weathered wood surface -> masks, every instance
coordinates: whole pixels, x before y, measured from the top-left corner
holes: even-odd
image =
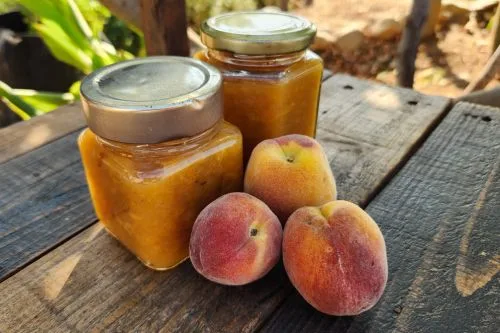
[[[8,160],[16,157],[84,127],[85,123],[79,102],[65,106],[46,114],[34,118],[28,121],[20,122],[2,129],[0,129],[0,164]],[[0,186],[4,185],[0,181]]]
[[[3,163],[0,167],[0,281],[20,268],[82,229],[88,226],[96,220],[94,215],[81,165],[80,158],[76,145],[76,140],[79,132],[75,132],[27,154]]]
[[[334,75],[332,79],[326,81],[322,90],[319,114],[317,137],[326,151],[338,185],[338,198],[347,199],[365,205],[368,201],[393,174],[428,134],[445,115],[448,99],[436,96],[427,96],[408,89],[397,89],[344,75]]]
[[[55,332],[64,331],[158,331],[169,332],[176,331],[249,332],[258,329],[292,291],[281,264],[260,281],[244,287],[224,287],[205,280],[194,271],[190,263],[186,262],[173,270],[160,273],[147,269],[101,229],[100,225],[95,225],[76,236],[0,284],[0,331],[16,332],[34,330]],[[426,133],[445,112],[448,100],[444,98],[424,96],[409,90],[396,90],[344,76],[334,76],[323,84],[318,136],[325,146],[337,177],[341,197],[365,203],[415,147]],[[65,202],[71,204],[71,198]]]
[[[0,164],[8,160],[28,152],[53,141],[72,132],[79,130],[85,126],[85,121],[81,109],[80,103],[76,103],[60,107],[54,111],[34,118],[28,121],[20,122],[5,128],[0,129]],[[323,75],[323,81],[331,77],[333,74],[330,70],[325,69]]]
[[[329,317],[314,310],[295,291],[263,328],[264,332],[468,332],[497,332],[500,324],[500,281],[498,274],[500,267],[500,131],[500,109],[487,108],[461,102],[454,108],[420,149],[386,187],[367,207],[367,211],[379,224],[385,236],[389,262],[389,280],[384,296],[374,309],[358,317]]]
[[[0,137],[5,138],[0,144],[0,163],[5,162],[0,168],[0,202],[1,206],[0,211],[0,281],[13,273],[77,232],[90,225],[95,219],[91,206],[76,145],[76,137],[85,123],[80,108],[80,104],[66,106],[45,115],[0,130]],[[67,206],[77,206],[80,216],[68,216],[60,213],[61,209]],[[61,140],[53,142],[53,147],[36,149],[50,143],[58,138]],[[325,79],[331,76],[332,72],[326,71],[324,75]],[[24,154],[28,154],[15,160],[15,157]],[[62,137],[69,133],[74,133],[66,137]],[[50,178],[45,177],[48,173]]]
[[[189,44],[187,34],[187,22],[185,0],[140,0],[142,29],[148,55],[166,55],[189,56]]]

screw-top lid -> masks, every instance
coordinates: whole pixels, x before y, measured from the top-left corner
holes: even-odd
[[[124,143],[135,143],[140,144],[157,143],[179,138],[195,136],[214,126],[222,117],[222,96],[220,91],[222,79],[219,71],[210,65],[190,58],[165,56],[129,60],[104,67],[92,73],[83,79],[80,90],[84,112],[89,128],[100,137]]]
[[[312,42],[316,33],[316,27],[306,19],[288,13],[255,11],[253,12],[234,12],[220,15],[210,18],[204,22],[201,27],[202,34],[201,35],[202,42],[208,47],[214,49],[228,51],[235,53],[251,55],[260,55],[275,54],[295,52],[306,49]]]

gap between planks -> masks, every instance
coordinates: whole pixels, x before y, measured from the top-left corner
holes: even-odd
[[[365,209],[370,203],[402,169],[413,155],[422,147],[425,142],[437,128],[441,122],[449,113],[453,108],[454,105],[450,102],[444,109],[443,113],[434,120],[423,134],[421,138],[416,141],[414,145],[403,158],[400,163],[397,164],[393,171],[389,173],[382,183],[373,190],[373,192],[368,195],[365,201],[360,202],[359,205],[361,208]],[[257,332],[261,332],[262,330],[273,316],[279,311],[280,307],[294,296],[293,290],[289,295],[287,295],[268,317],[264,319],[262,323],[254,330]]]
[[[140,316],[146,303],[155,306],[147,308],[149,314],[157,312],[156,319],[162,311],[174,311],[178,315],[163,313],[169,320],[164,325],[179,325],[188,329],[207,325],[207,318],[218,321],[209,323],[221,328],[252,331],[259,327],[286,297],[290,290],[281,272],[275,272],[254,286],[231,289],[213,285],[195,275],[189,264],[182,265],[175,270],[159,274],[145,270],[135,259],[108,237],[101,235],[89,250],[90,256],[74,275],[65,293],[66,300],[58,299],[59,302],[70,302],[73,319],[81,311],[94,316],[90,321],[84,316],[75,322],[84,327],[101,322],[105,327],[117,329],[123,325],[161,325],[161,322],[144,322]],[[448,100],[444,98],[424,96],[412,91],[390,88],[344,76],[338,75],[324,83],[322,95],[320,126],[328,130],[328,136],[320,136],[334,171],[338,171],[338,185],[342,187],[342,197],[357,202],[367,201],[370,193],[381,186],[400,167],[401,159],[406,158],[416,142],[422,138],[447,108]],[[52,258],[58,262],[65,262],[66,251],[79,248],[78,240],[99,229],[94,224],[88,232],[80,233],[4,282],[4,286],[15,287],[18,292],[24,295],[18,302],[35,291],[36,276],[42,277],[40,270],[50,268]],[[73,299],[72,288],[81,283],[87,285],[93,274],[92,264],[100,266],[99,274],[111,274],[107,282],[100,277],[98,283],[113,283],[100,291],[89,285],[80,291],[81,299]],[[84,303],[86,298],[95,292],[101,297],[117,298],[118,303],[102,301],[93,305],[94,311],[86,312],[84,308],[92,305]],[[195,300],[185,299],[181,307],[180,300],[188,290],[193,290],[205,300],[196,302],[200,312],[192,313],[189,307]],[[92,257],[91,251],[104,251],[113,260],[106,264],[97,262],[108,259],[95,253],[96,257]],[[131,269],[137,276],[122,286],[123,269],[129,275]],[[41,305],[40,312],[47,306],[56,311],[67,311],[60,304]],[[43,316],[32,318],[32,325],[53,325],[43,321]],[[150,281],[152,290],[144,289],[150,284],[133,286],[135,279]],[[370,102],[358,103],[361,93],[376,98]],[[155,308],[160,299],[164,302],[172,302],[171,308]],[[406,99],[419,99],[421,107],[406,105]],[[131,306],[119,302],[121,296],[124,300],[137,299]],[[365,142],[377,143],[375,148],[367,148]],[[229,302],[236,297],[241,301],[239,305]],[[359,122],[371,130],[359,130]],[[358,136],[360,142],[346,140]],[[347,93],[342,90],[346,85],[351,87]],[[30,320],[28,311],[23,320]],[[186,280],[180,285],[174,285],[180,280]],[[220,312],[228,311],[229,318]],[[230,303],[221,305],[221,299]],[[32,286],[27,289],[23,289],[26,284]],[[214,306],[221,311],[213,312]]]
[[[9,160],[27,153],[73,132],[81,129],[86,126],[85,120],[81,111],[81,103],[78,102],[62,106],[55,110],[46,114],[35,117],[27,121],[22,121],[0,129],[0,160],[0,165]],[[330,78],[333,74],[329,69],[324,69],[322,79],[323,82]]]

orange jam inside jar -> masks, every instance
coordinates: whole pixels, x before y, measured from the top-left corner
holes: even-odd
[[[245,160],[247,160],[253,148],[263,140],[289,134],[301,134],[314,137],[316,133],[317,116],[323,65],[322,59],[307,48],[315,37],[316,27],[307,20],[290,14],[266,12],[235,12],[212,17],[202,24],[202,41],[208,48],[197,53],[194,57],[214,65],[222,72],[224,79],[224,116],[227,121],[239,127],[243,135]]]
[[[152,57],[128,61],[108,66],[89,75],[82,81],[81,92],[84,113],[89,127],[80,136],[78,142],[93,204],[98,217],[108,231],[150,268],[161,270],[172,268],[187,258],[191,228],[199,212],[208,204],[223,194],[241,190],[243,166],[241,133],[237,128],[222,119],[221,75],[215,68],[194,59],[174,57]]]

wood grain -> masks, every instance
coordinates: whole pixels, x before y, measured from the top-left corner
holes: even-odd
[[[142,29],[144,34],[144,38],[148,55],[166,55],[189,56],[189,46],[187,34],[187,24],[185,0],[140,0]]]
[[[337,182],[339,199],[347,199],[365,205],[380,189],[399,167],[414,151],[446,113],[448,101],[442,97],[422,95],[412,90],[397,88],[397,89],[344,75],[335,75],[323,85],[321,97],[317,137],[325,149]]]
[[[34,118],[28,121],[20,122],[2,129],[0,129],[0,164],[55,140],[84,127],[85,123],[79,102],[61,107],[54,111]]]
[[[498,274],[500,267],[499,234],[500,200],[500,109],[488,108],[462,102],[453,109],[420,149],[390,183],[367,207],[367,211],[379,224],[386,238],[389,263],[389,280],[385,293],[377,306],[363,315],[355,317],[331,317],[321,314],[308,305],[295,291],[263,328],[263,332],[475,332],[497,332],[500,321],[500,281]]]
[[[168,272],[156,272],[146,269],[131,255],[101,229],[100,225],[94,225],[0,284],[0,330],[10,332],[36,330],[56,332],[63,331],[121,331],[170,332],[174,331],[249,332],[258,329],[292,291],[281,264],[261,280],[247,286],[237,287],[225,287],[209,282],[196,274],[189,261]],[[334,76],[323,84],[318,137],[325,146],[337,177],[341,197],[365,203],[407,156],[429,129],[445,112],[448,100],[444,98],[424,96],[409,90],[396,90],[344,76]]]
[[[75,132],[29,153],[4,163],[0,166],[0,281],[20,268],[69,237],[96,221],[91,205],[76,143],[77,133]]]
[[[5,158],[0,174],[0,203],[2,207],[0,211],[0,281],[4,279],[95,221],[80,163],[80,158],[76,148],[76,136],[85,122],[78,105],[67,105],[45,115],[37,117],[2,130],[6,140],[0,143],[0,159]],[[70,216],[61,214],[61,209],[69,204],[79,208],[78,217],[73,210]],[[37,150],[41,146],[47,144],[71,132],[76,132],[55,142],[49,147]],[[17,159],[13,158],[24,153],[28,154]],[[331,76],[331,72],[326,72],[325,77]],[[12,158],[12,162],[5,162]],[[50,178],[45,177],[50,173]],[[54,187],[55,192],[50,191]]]

